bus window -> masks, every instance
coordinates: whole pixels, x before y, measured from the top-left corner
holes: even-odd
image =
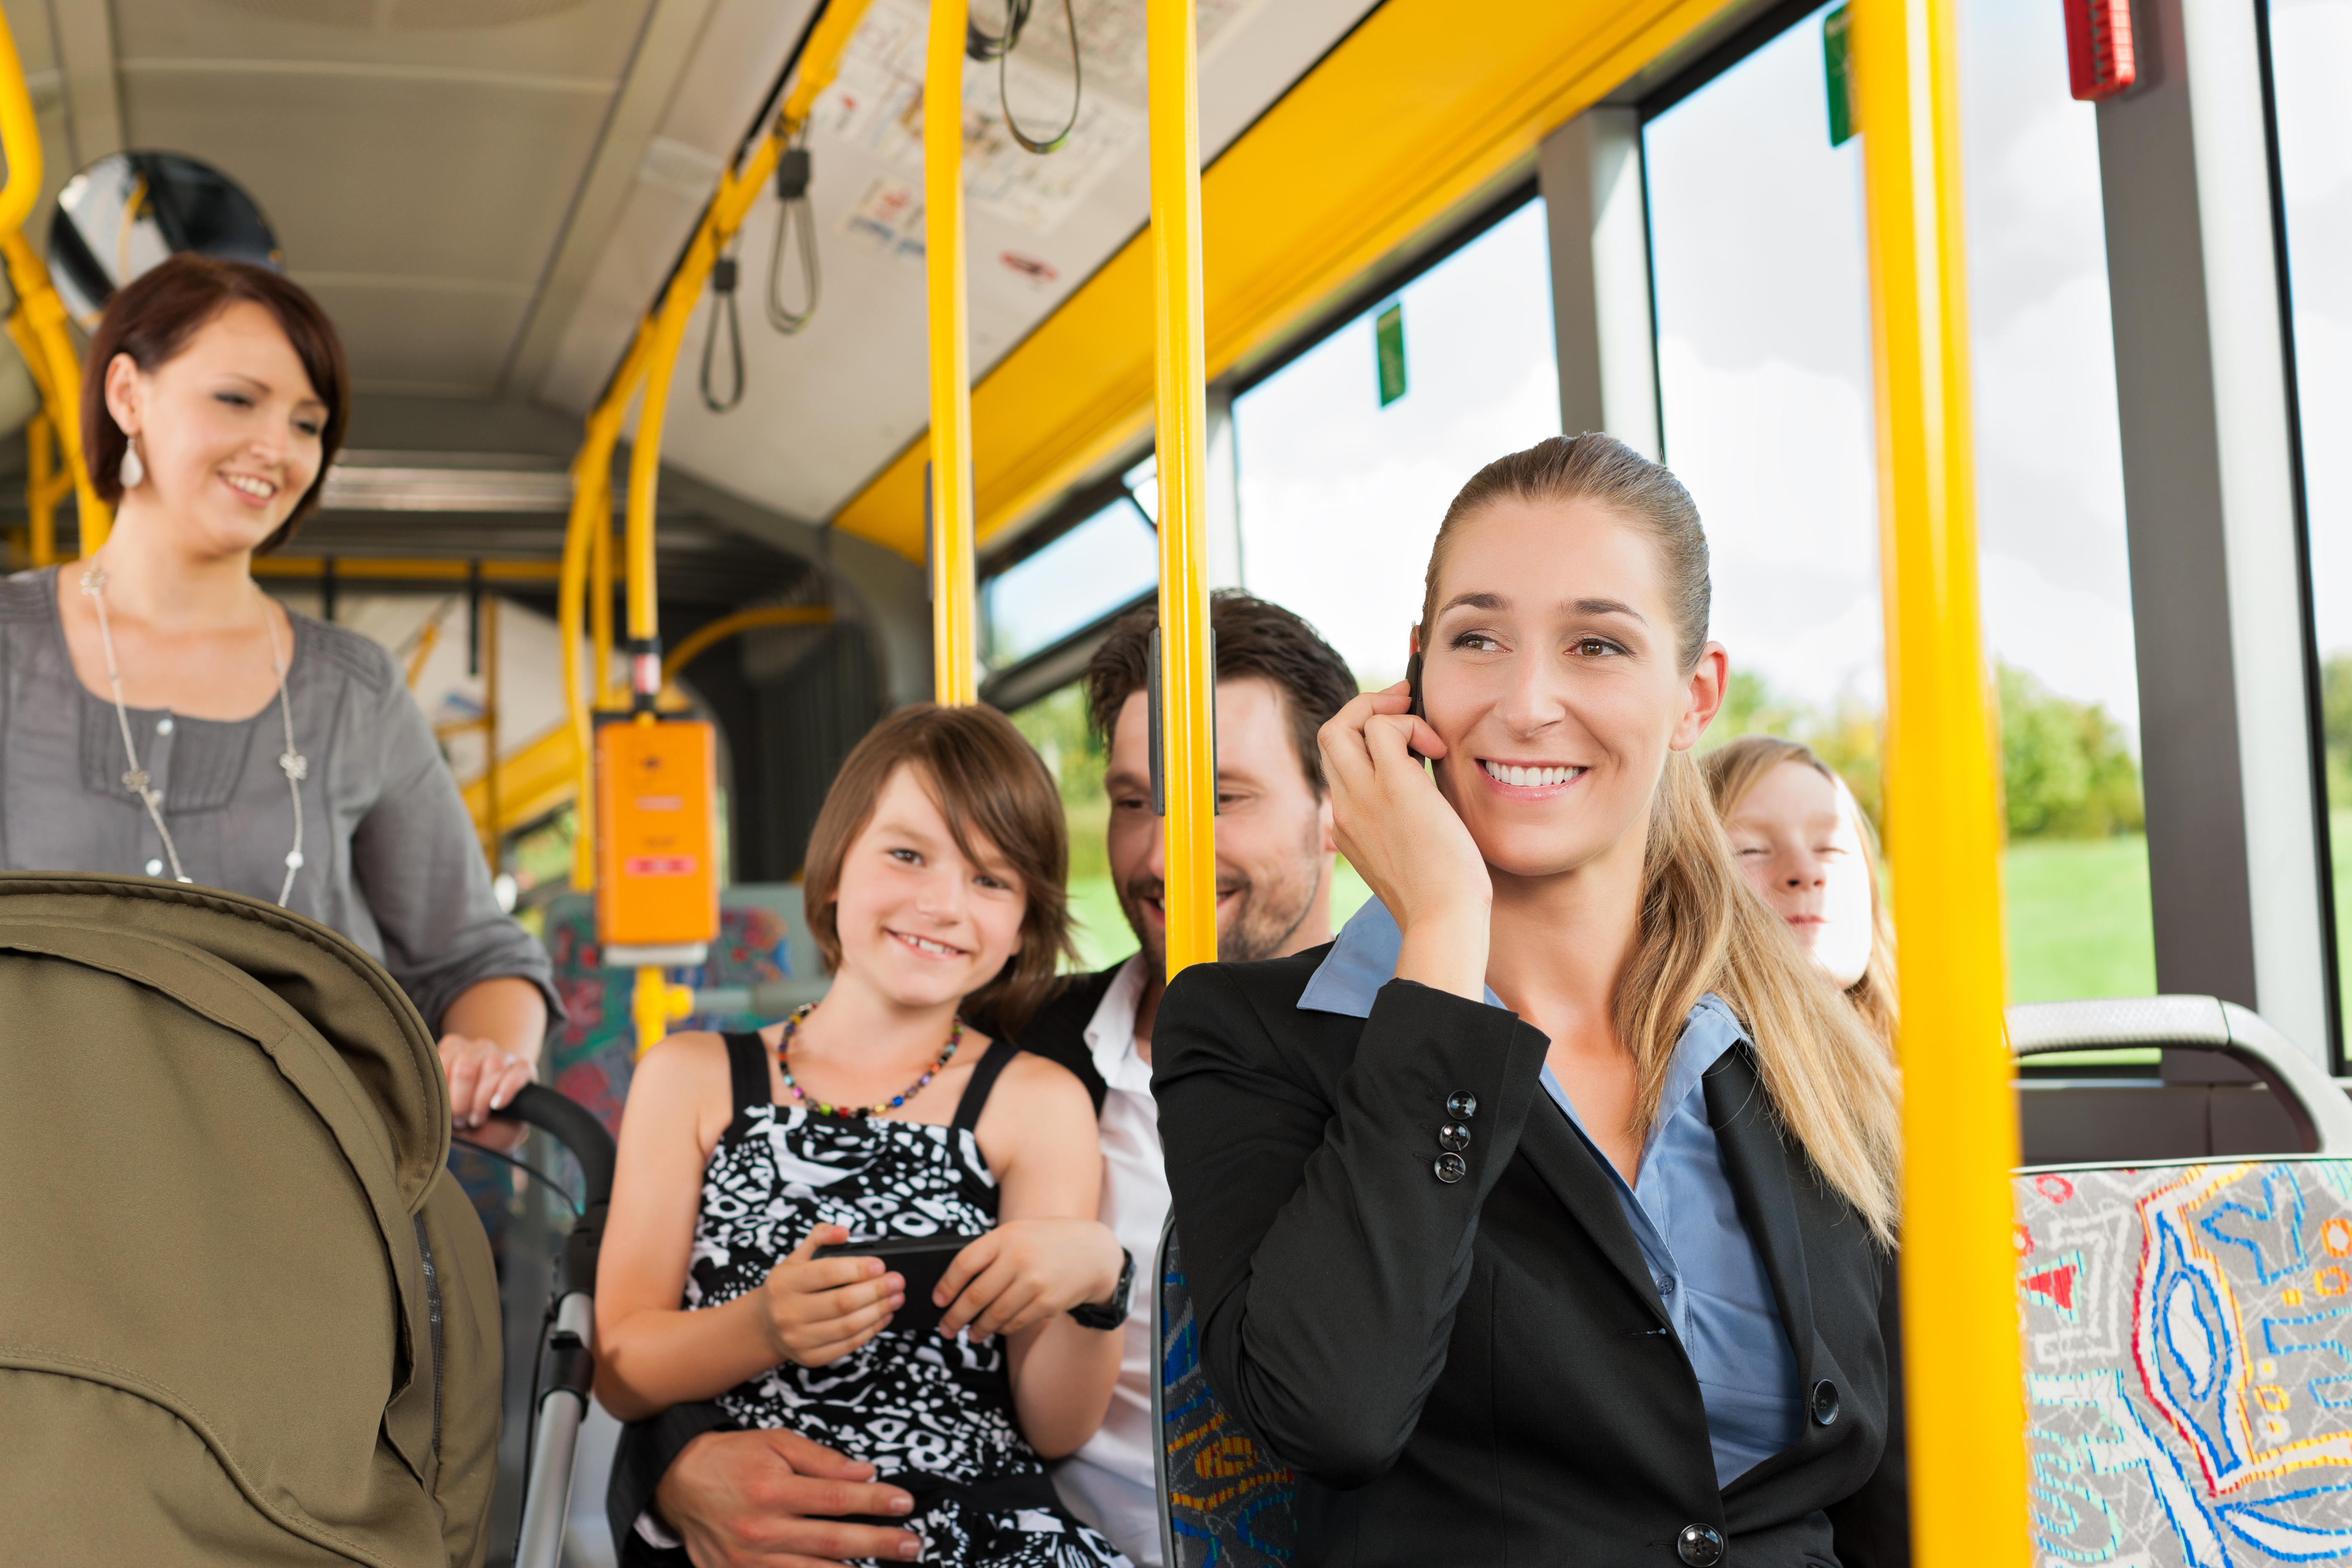
[[[1253,593],[1289,607],[1311,622],[1366,683],[1388,684],[1402,678],[1422,595],[1423,563],[1445,507],[1464,482],[1485,463],[1559,432],[1559,415],[1544,208],[1531,198],[1433,268],[1388,294],[1234,399],[1244,584]],[[1382,405],[1379,318],[1400,306],[1404,392]]]
[[[1158,576],[1157,537],[1149,519],[1129,495],[1120,494],[1073,528],[1000,572],[984,576],[982,585],[984,662],[992,669],[1003,669],[1057,642],[1154,589]]]
[[[2344,435],[2352,426],[2352,109],[2336,79],[2336,66],[2352,47],[2352,0],[2273,0],[2269,8],[2270,49],[2290,288],[2290,308],[2313,616],[2312,633],[2319,668],[2322,742],[2337,942],[2337,1016],[2344,1016],[2341,988],[2352,961],[2343,945],[2352,925],[2352,447]]]
[[[2007,850],[2004,877],[2010,990],[2012,1002],[2153,994],[2158,988],[2137,755],[2138,693],[2095,106],[2070,98],[2063,9],[2031,0],[1964,0],[1958,15],[1983,617],[2000,694]]]
[[[2004,873],[2011,1001],[2148,994],[2156,985],[2136,752],[2137,694],[2094,112],[2067,97],[2062,18],[2020,0],[1969,0],[1963,12],[1961,71],[1978,443],[1980,564],[1987,642],[2002,697],[2008,846]],[[1644,125],[1665,458],[1690,487],[1706,520],[1716,561],[1716,634],[1731,650],[1735,694],[1710,741],[1760,728],[1811,742],[1874,810],[1884,697],[1873,375],[1858,140],[1831,145],[1822,41],[1824,7],[1685,96],[1671,85]]]

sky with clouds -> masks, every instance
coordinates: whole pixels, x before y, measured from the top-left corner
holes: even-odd
[[[1699,500],[1716,554],[1716,635],[1777,689],[1824,706],[1848,691],[1874,704],[1883,688],[1870,354],[1857,142],[1829,147],[1819,18],[1802,23],[1645,129],[1668,460]],[[2061,12],[2042,0],[1967,0],[1962,8],[1963,108],[1979,459],[1979,522],[1988,642],[2000,657],[2137,727],[2128,583],[2093,110],[2067,97]],[[1370,319],[1345,329],[1240,401],[1244,574],[1253,587],[1300,608],[1370,677],[1401,671],[1428,543],[1447,498],[1482,463],[1558,428],[1545,238],[1539,205],[1531,205],[1402,291],[1411,387],[1403,400],[1379,407]]]

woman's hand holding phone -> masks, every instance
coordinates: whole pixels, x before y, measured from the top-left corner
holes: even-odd
[[[1336,837],[1342,852],[1398,922],[1404,938],[1397,975],[1475,1000],[1484,998],[1492,895],[1492,879],[1476,843],[1418,758],[1444,759],[1449,749],[1425,720],[1412,713],[1409,686],[1401,682],[1383,691],[1366,693],[1349,701],[1319,732],[1319,747],[1332,800]]]
[[[938,1328],[950,1338],[969,1324],[975,1335],[1013,1334],[1083,1303],[1106,1301],[1116,1288],[1123,1266],[1122,1249],[1110,1229],[1097,1221],[1069,1218],[1036,1218],[1005,1221],[965,1247],[947,1269],[934,1292],[934,1300],[946,1308]]]
[[[870,1257],[814,1258],[816,1247],[847,1241],[850,1232],[836,1224],[814,1226],[788,1257],[771,1270],[762,1286],[763,1328],[779,1360],[813,1367],[825,1365],[857,1350],[888,1324],[892,1313],[903,1303],[904,1278],[889,1271],[881,1258]]]

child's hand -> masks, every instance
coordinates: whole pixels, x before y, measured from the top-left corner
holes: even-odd
[[[1042,1218],[1004,1222],[964,1247],[950,1264],[934,1292],[934,1302],[949,1304],[939,1331],[950,1337],[969,1323],[977,1336],[1016,1332],[1083,1303],[1106,1301],[1115,1288],[1123,1266],[1122,1247],[1108,1226],[1092,1220]]]
[[[779,1360],[813,1367],[829,1364],[863,1346],[887,1324],[893,1312],[903,1304],[904,1278],[887,1271],[880,1258],[848,1257],[817,1259],[812,1256],[816,1247],[847,1241],[850,1233],[839,1225],[814,1226],[790,1256],[769,1273],[761,1289],[766,1335]]]

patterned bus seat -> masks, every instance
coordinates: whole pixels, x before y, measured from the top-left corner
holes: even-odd
[[[1154,1414],[1160,1440],[1154,1455],[1163,1560],[1168,1568],[1253,1568],[1293,1561],[1297,1528],[1292,1473],[1268,1455],[1224,1410],[1208,1385],[1200,1360],[1197,1326],[1172,1222],[1164,1228],[1158,1258],[1153,1311],[1154,1342],[1160,1354],[1160,1373],[1154,1385]]]
[[[2036,1563],[2188,1568],[2352,1562],[2352,1111],[2340,1089],[2251,1012],[2200,997],[2012,1009],[2011,1045],[2021,1055],[2095,1046],[2167,1045],[2224,1050],[2255,1068],[2282,1094],[2316,1154],[2027,1169],[2012,1177],[2018,1300],[2024,1358],[2032,1545]]]

